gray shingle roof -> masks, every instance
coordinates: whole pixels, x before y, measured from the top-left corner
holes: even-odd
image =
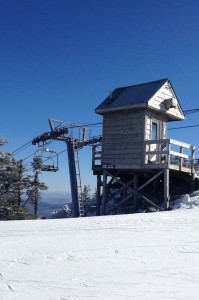
[[[155,93],[163,86],[165,82],[169,80],[168,78],[164,79],[135,85],[115,89],[96,109],[96,112],[99,113],[103,111],[122,108],[131,106],[136,105],[144,104],[148,102]]]

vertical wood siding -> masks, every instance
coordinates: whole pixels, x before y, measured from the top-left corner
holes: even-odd
[[[103,119],[103,138],[102,159],[102,163],[105,164],[115,165],[116,168],[125,168],[141,167],[143,160],[143,146],[145,127],[145,111],[125,111],[123,112],[117,112],[104,114]]]

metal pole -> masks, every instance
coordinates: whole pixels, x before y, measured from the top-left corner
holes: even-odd
[[[68,160],[69,168],[70,182],[71,190],[71,194],[73,209],[73,217],[78,217],[80,216],[79,207],[78,190],[76,172],[75,156],[74,153],[73,142],[69,141],[66,142],[67,146]]]

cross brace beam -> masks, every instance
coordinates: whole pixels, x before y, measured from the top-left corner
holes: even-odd
[[[163,209],[150,200],[146,197],[142,195],[137,191],[136,191],[132,188],[126,184],[121,180],[116,177],[108,171],[106,170],[104,170],[106,174],[105,176],[107,176],[107,175],[112,177],[116,180],[122,185],[128,189],[130,190],[132,195],[135,195],[143,199],[143,200],[151,205],[161,211],[165,210]]]

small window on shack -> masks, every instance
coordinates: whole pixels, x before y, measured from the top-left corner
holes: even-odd
[[[152,140],[156,140],[157,138],[157,123],[153,122],[152,123],[152,137],[151,135]]]

